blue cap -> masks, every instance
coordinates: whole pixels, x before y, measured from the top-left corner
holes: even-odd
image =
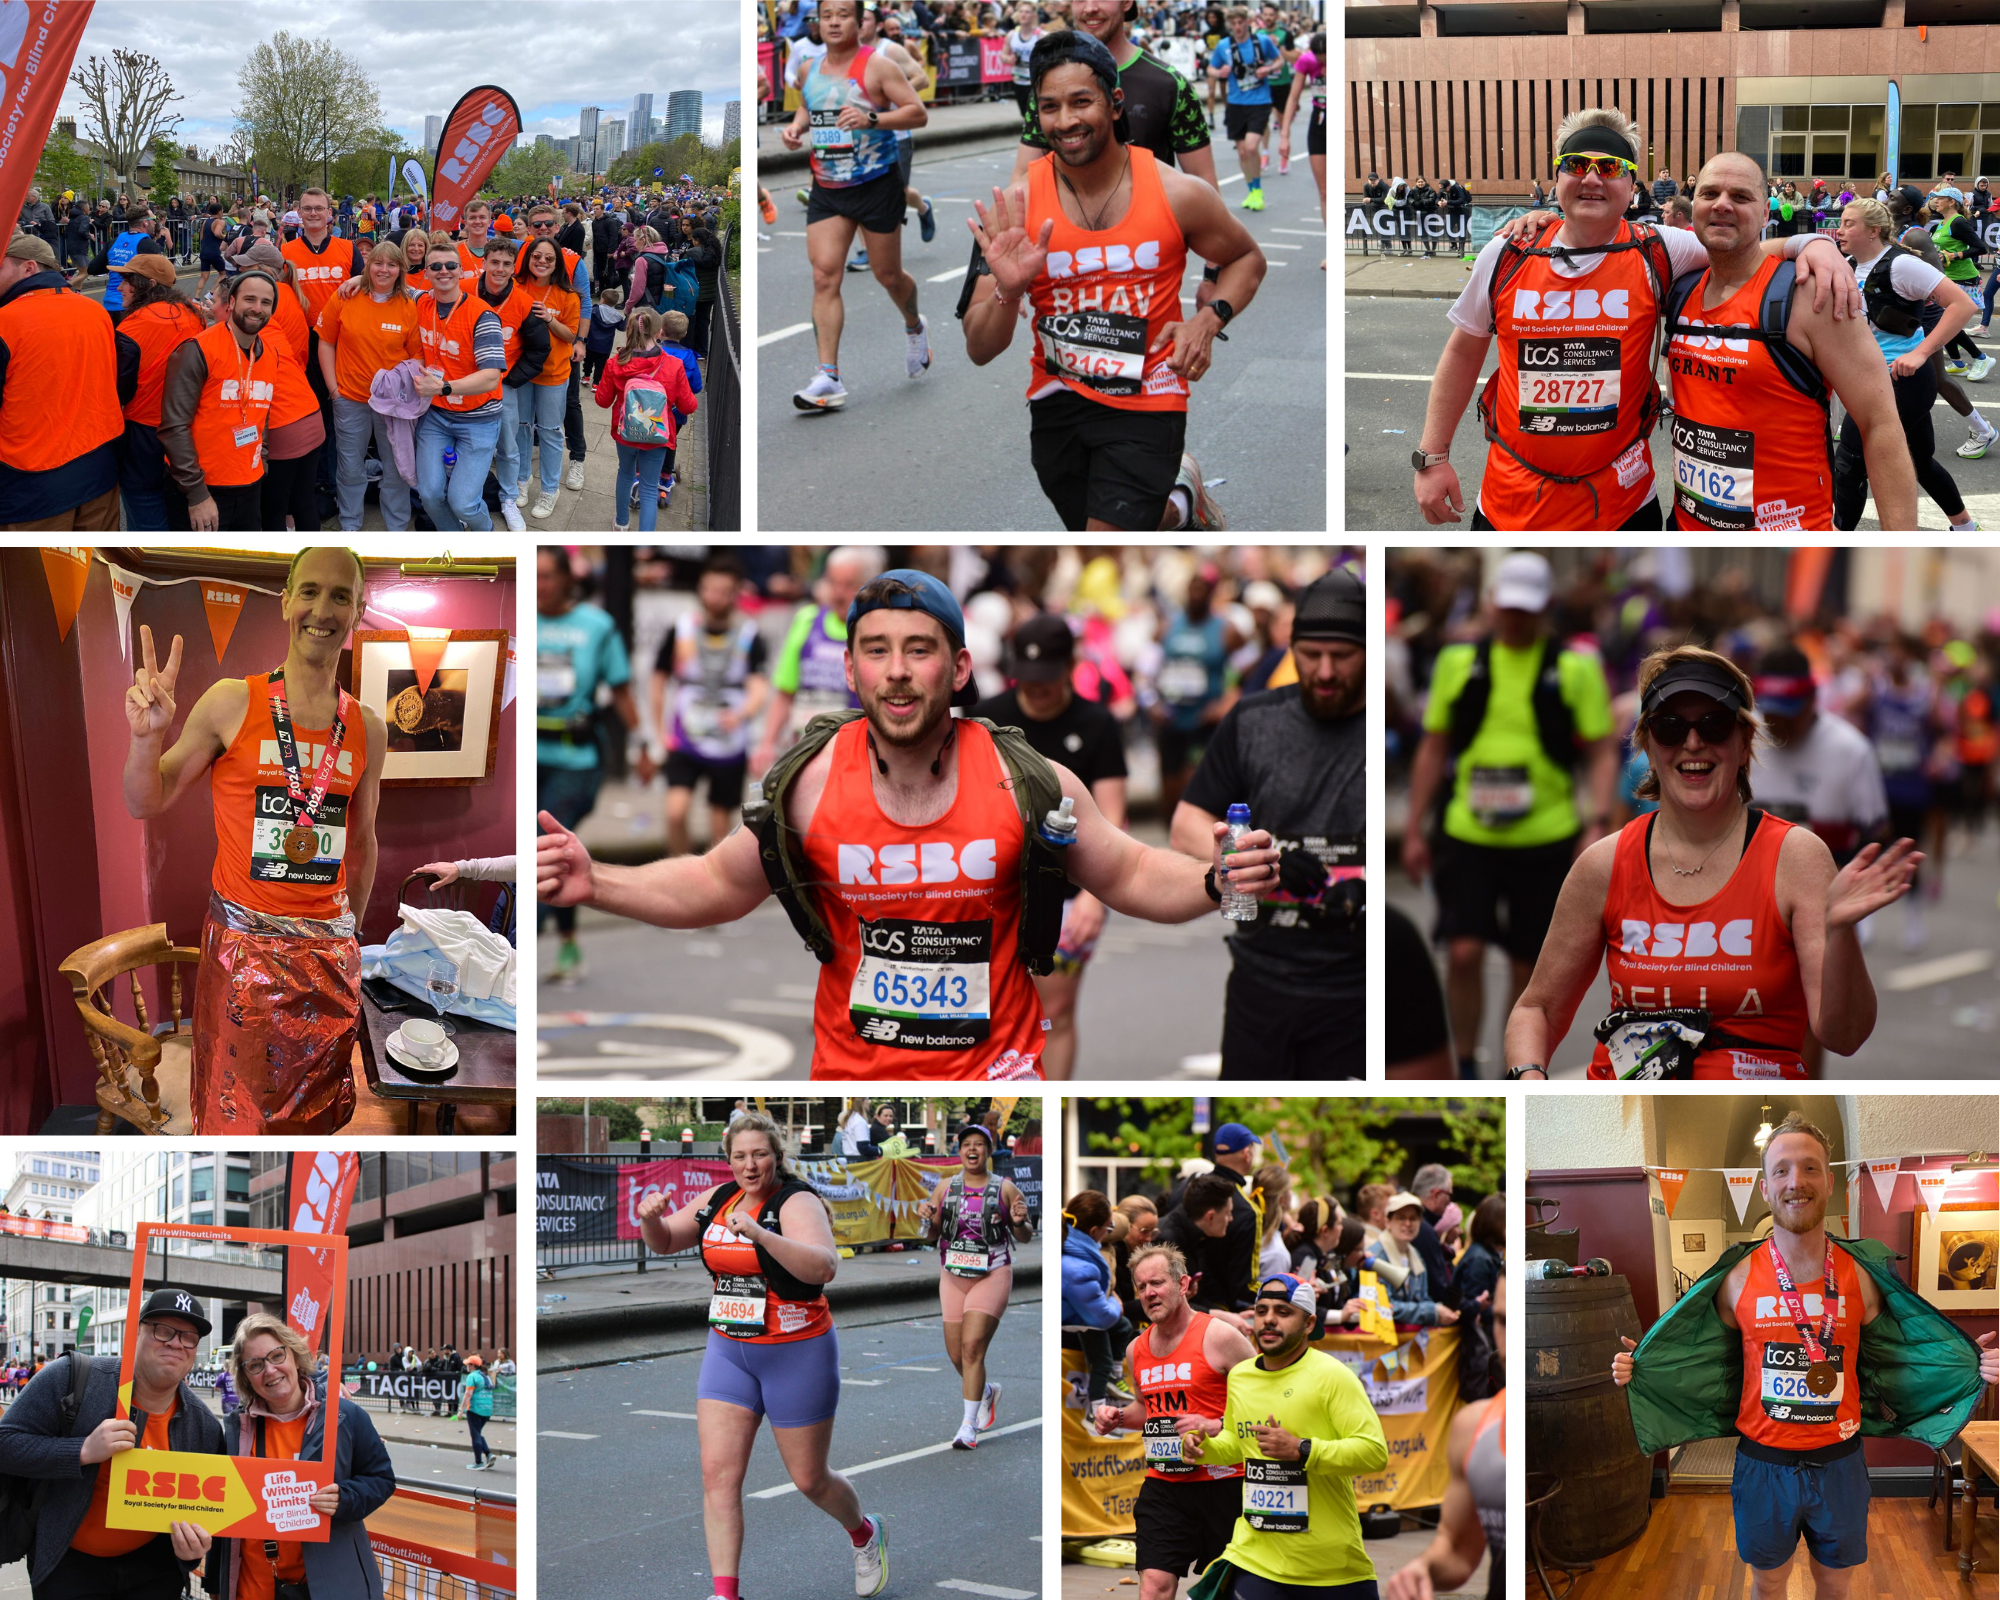
[[[962,608],[947,586],[931,575],[914,569],[889,569],[865,587],[869,589],[886,579],[895,579],[912,591],[864,601],[859,594],[851,604],[845,620],[850,640],[860,618],[874,609],[919,609],[932,616],[941,623],[955,648],[964,647],[965,626]]]
[[[1317,1312],[1317,1297],[1314,1285],[1288,1273],[1270,1275],[1261,1281],[1256,1299],[1274,1298],[1282,1299],[1302,1310],[1310,1318]]]
[[[1247,1126],[1232,1122],[1221,1126],[1216,1132],[1213,1146],[1217,1153],[1234,1153],[1258,1144],[1260,1140]]]

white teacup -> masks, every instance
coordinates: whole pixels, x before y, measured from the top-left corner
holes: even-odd
[[[447,1037],[442,1027],[436,1021],[414,1018],[404,1020],[400,1030],[402,1046],[406,1053],[425,1063],[434,1063],[442,1057],[446,1049]]]

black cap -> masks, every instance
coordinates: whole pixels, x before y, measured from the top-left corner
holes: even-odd
[[[1010,642],[1008,662],[1010,674],[1016,681],[1045,682],[1061,681],[1067,677],[1074,661],[1074,639],[1064,617],[1050,613],[1039,613],[1024,620],[1015,630]]]
[[[212,1332],[212,1324],[200,1309],[200,1300],[188,1291],[167,1287],[163,1287],[152,1292],[146,1301],[138,1319],[142,1324],[162,1316],[172,1316],[194,1324],[205,1337]]]
[[[1348,569],[1338,568],[1325,574],[1301,591],[1296,604],[1292,630],[1293,640],[1337,640],[1364,644],[1365,590],[1360,580]]]

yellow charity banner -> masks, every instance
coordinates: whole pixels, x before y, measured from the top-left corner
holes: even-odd
[[[800,1162],[805,1175],[832,1211],[836,1243],[843,1248],[922,1238],[926,1230],[919,1209],[935,1184],[960,1167],[958,1162],[944,1158],[919,1159],[886,1157],[870,1161],[831,1160]]]
[[[1459,1330],[1454,1327],[1406,1330],[1388,1350],[1374,1336],[1344,1332],[1327,1336],[1316,1345],[1356,1372],[1383,1427],[1390,1459],[1383,1472],[1355,1477],[1352,1483],[1357,1504],[1363,1508],[1382,1503],[1399,1510],[1439,1505],[1448,1482],[1446,1443],[1451,1421],[1461,1404],[1458,1382]]]
[[[1086,1415],[1088,1367],[1080,1352],[1064,1349],[1060,1378],[1062,1477],[1061,1532],[1063,1538],[1104,1538],[1134,1533],[1134,1505],[1145,1476],[1142,1435],[1133,1432],[1101,1437],[1090,1428]]]
[[[331,1536],[331,1521],[312,1508],[310,1498],[333,1480],[332,1468],[315,1461],[280,1461],[182,1452],[138,1450],[115,1457],[102,1469],[113,1473],[105,1520],[108,1527],[165,1532],[180,1521],[193,1522],[217,1537],[282,1538],[325,1543]]]
[[[1358,1274],[1359,1298],[1363,1303],[1360,1313],[1360,1334],[1392,1346],[1398,1341],[1387,1292],[1376,1273],[1363,1269]]]

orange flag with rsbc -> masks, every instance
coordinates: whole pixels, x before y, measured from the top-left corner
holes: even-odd
[[[245,585],[227,583],[211,579],[203,579],[201,583],[203,603],[218,663],[222,660],[246,602],[249,591]]]

